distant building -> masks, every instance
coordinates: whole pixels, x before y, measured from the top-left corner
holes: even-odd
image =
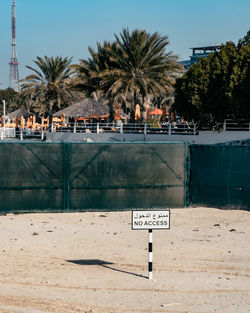
[[[186,60],[184,61],[179,61],[180,64],[183,65],[183,66],[186,71],[190,68],[191,64],[191,60]]]
[[[200,58],[205,58],[211,53],[219,52],[221,48],[221,45],[216,45],[218,46],[211,46],[199,47],[189,48],[192,49],[192,55],[189,60],[182,61],[178,62],[183,65],[186,70],[187,70],[191,67],[190,66],[198,62]]]

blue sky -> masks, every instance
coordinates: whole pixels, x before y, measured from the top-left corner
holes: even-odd
[[[77,63],[79,59],[89,57],[88,46],[95,48],[97,41],[114,40],[114,33],[119,34],[123,28],[127,27],[131,30],[136,28],[145,29],[151,33],[156,31],[163,35],[168,35],[170,43],[167,50],[179,55],[180,60],[188,59],[191,52],[190,47],[224,43],[231,40],[237,43],[239,39],[245,36],[250,27],[250,0],[212,0],[208,1],[196,0],[16,0],[17,26],[17,53],[20,64],[19,68],[20,78],[23,78],[31,72],[24,65],[32,65],[34,59],[38,56],[54,56],[58,55],[73,57],[73,62]],[[11,55],[11,8],[12,0],[0,0],[0,89],[8,87],[9,79],[9,63]]]

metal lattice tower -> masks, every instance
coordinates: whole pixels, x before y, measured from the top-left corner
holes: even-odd
[[[16,7],[15,0],[13,0],[12,7],[12,44],[11,42],[12,50],[12,55],[10,63],[9,62],[10,68],[10,78],[9,76],[10,83],[10,87],[17,91],[19,90],[19,73],[18,66],[19,64],[17,59],[16,44]]]

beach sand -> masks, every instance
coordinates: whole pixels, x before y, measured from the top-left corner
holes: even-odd
[[[222,210],[207,208],[171,209],[171,230],[153,230],[153,280],[148,280],[148,234],[146,230],[131,230],[131,212],[106,212],[27,214],[0,216],[0,313],[22,313],[69,313],[73,312],[104,313],[160,312],[183,313],[208,313],[212,312],[227,313],[241,313],[250,312],[250,211]]]

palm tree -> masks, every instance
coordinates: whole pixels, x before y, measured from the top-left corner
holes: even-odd
[[[143,114],[146,110],[145,105],[149,97],[153,98],[168,93],[173,85],[175,80],[176,73],[180,71],[181,67],[176,61],[177,57],[171,53],[166,53],[165,49],[169,42],[167,36],[160,36],[157,32],[151,35],[144,30],[136,30],[130,33],[128,29],[123,29],[120,38],[116,35],[117,45],[113,55],[116,60],[116,67],[108,73],[103,73],[103,79],[110,83],[109,93],[114,94],[121,93],[125,95],[129,95],[132,99],[131,106],[131,120],[134,120],[135,107],[137,103],[140,105]]]
[[[102,78],[100,74],[108,70],[112,66],[112,62],[110,58],[110,49],[111,51],[114,44],[107,41],[106,40],[103,44],[97,43],[97,53],[90,47],[88,49],[91,57],[86,60],[84,59],[80,59],[80,64],[75,64],[70,67],[74,70],[74,75],[71,80],[72,89],[73,88],[79,91],[83,91],[87,97],[91,97],[95,99],[95,101],[100,101],[108,105],[109,105],[110,117],[111,121],[114,114],[114,108],[112,96],[107,94],[108,89],[104,85],[102,82]]]
[[[78,68],[78,72],[85,84],[90,84],[94,90],[113,100],[113,103],[123,100],[130,109],[130,119],[134,121],[136,104],[140,104],[141,110],[145,116],[146,108],[146,104],[149,98],[153,98],[168,93],[174,84],[176,75],[181,70],[181,66],[177,62],[177,57],[170,52],[166,53],[165,49],[169,42],[167,36],[160,36],[157,32],[151,35],[144,30],[136,30],[130,33],[128,29],[123,29],[119,36],[115,35],[116,41],[112,43],[105,43],[102,47],[99,43],[97,52],[91,51],[92,58],[87,61],[82,60]],[[87,75],[85,71],[87,66]]]
[[[40,111],[48,111],[50,119],[50,125],[52,122],[52,118],[53,110],[60,108],[62,102],[65,96],[70,96],[71,92],[70,93],[69,79],[72,72],[69,66],[73,58],[63,58],[58,56],[54,57],[50,57],[45,56],[44,59],[38,57],[34,62],[39,69],[34,68],[30,66],[25,66],[29,69],[34,72],[34,73],[21,80],[22,83],[21,88],[26,94],[30,93],[35,101],[36,106],[40,106]]]

